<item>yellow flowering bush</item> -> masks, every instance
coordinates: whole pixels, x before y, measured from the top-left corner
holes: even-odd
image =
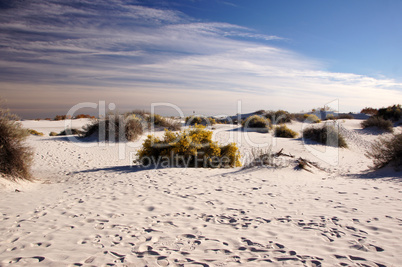
[[[165,135],[161,139],[152,135],[148,135],[141,148],[137,153],[138,161],[141,165],[148,166],[155,165],[165,167],[179,166],[190,167],[206,167],[210,168],[231,167],[237,167],[241,166],[240,159],[240,155],[237,146],[233,143],[223,146],[219,146],[217,142],[212,141],[212,131],[207,131],[203,125],[196,125],[188,130],[175,133],[165,129]]]

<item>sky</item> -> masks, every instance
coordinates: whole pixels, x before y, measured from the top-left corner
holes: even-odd
[[[402,55],[400,47],[402,43],[402,0],[347,0],[333,1],[311,0],[136,0],[126,1],[118,0],[100,1],[80,0],[0,0],[0,96],[11,111],[26,119],[41,118],[64,114],[74,106],[84,102],[113,104],[119,112],[137,109],[150,110],[153,103],[168,103],[158,105],[157,112],[166,115],[179,115],[177,109],[188,115],[193,113],[206,115],[235,114],[239,111],[246,113],[262,109],[267,110],[285,109],[291,112],[307,111],[334,102],[340,112],[357,112],[368,106],[377,108],[402,102]],[[83,109],[76,112],[96,114],[96,109]]]

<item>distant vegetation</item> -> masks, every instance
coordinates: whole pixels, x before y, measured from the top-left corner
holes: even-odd
[[[385,167],[390,164],[394,165],[397,169],[402,166],[402,133],[394,135],[389,139],[382,138],[378,141],[375,141],[370,151],[365,155],[373,159],[374,166],[372,167],[375,169],[379,169]]]
[[[204,167],[211,168],[234,167],[241,166],[240,157],[237,146],[233,143],[223,146],[219,146],[216,142],[212,141],[212,131],[205,130],[205,126],[197,125],[186,130],[176,133],[166,130],[163,138],[161,139],[151,135],[145,140],[141,148],[137,153],[139,163],[144,166],[170,167],[174,166],[191,167]]]
[[[277,111],[267,111],[264,116],[269,119],[272,123],[273,124],[277,124],[290,123],[293,118],[292,114],[291,114],[288,112],[283,110],[279,110]]]
[[[324,126],[318,128],[312,127],[306,128],[303,132],[303,136],[304,138],[312,140],[324,145],[336,147],[341,147],[346,148],[347,144],[344,138],[339,132],[337,128],[331,125],[322,125]]]
[[[156,127],[160,127],[173,131],[177,131],[181,129],[181,123],[175,120],[170,118],[166,118],[160,115],[156,114],[152,115],[147,116],[147,120],[150,126],[153,124]]]
[[[369,107],[365,107],[367,108],[364,108],[359,112],[362,113],[369,115],[377,115],[378,111],[378,109],[376,109]]]
[[[17,122],[18,118],[17,116],[12,114],[7,110],[0,108],[0,173],[5,174],[7,178],[13,179],[22,179],[31,180],[32,176],[30,171],[33,158],[33,153],[30,147],[26,146],[25,143],[26,138],[30,132],[23,128],[19,122]]]
[[[189,116],[185,118],[185,121],[186,125],[198,125],[209,126],[213,125],[217,123],[215,119],[206,117],[204,116]]]

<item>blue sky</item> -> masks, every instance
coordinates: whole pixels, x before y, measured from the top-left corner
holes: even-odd
[[[31,118],[63,114],[74,105],[81,102],[114,102],[120,111],[135,109],[150,109],[151,103],[160,102],[175,104],[188,115],[194,110],[198,113],[208,115],[237,113],[237,101],[242,101],[242,111],[248,112],[260,109],[284,109],[295,112],[325,105],[338,99],[340,111],[357,111],[366,106],[380,107],[397,103],[402,99],[402,56],[399,48],[402,43],[402,1],[372,0],[333,1],[269,0],[193,0],[171,1],[95,1],[83,0],[15,1],[0,1],[0,97],[6,99],[8,108],[26,118]]]

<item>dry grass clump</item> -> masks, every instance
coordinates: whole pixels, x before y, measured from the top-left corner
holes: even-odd
[[[338,128],[335,127],[331,125],[323,125],[322,127],[318,128],[312,127],[306,128],[303,132],[303,137],[307,139],[309,139],[328,146],[339,147],[347,148],[347,144],[343,136],[339,133]]]
[[[285,125],[283,125],[275,127],[275,132],[274,130],[275,137],[292,138],[294,138],[298,136],[298,133],[290,129]]]
[[[55,132],[51,132],[50,131],[49,136],[56,136],[59,134]]]
[[[204,116],[189,116],[185,118],[185,121],[186,125],[193,125],[191,126],[198,124],[196,125],[210,126],[217,123],[215,119],[206,117]]]
[[[134,141],[138,139],[143,133],[143,124],[141,119],[134,115],[127,116],[115,114],[110,114],[105,117],[107,118],[93,120],[89,125],[84,126],[82,136],[87,137],[97,135],[98,141]]]
[[[308,123],[318,123],[322,121],[315,115],[313,114],[304,114],[304,121]]]
[[[33,129],[28,129],[27,132],[28,130],[29,134],[39,136],[43,136],[45,135],[41,132],[39,132]]]
[[[20,123],[16,122],[17,116],[11,114],[6,110],[0,109],[0,173],[4,174],[12,179],[22,179],[31,180],[32,176],[30,170],[33,158],[33,151],[27,146],[24,143],[29,133],[26,129],[23,129]]]
[[[56,134],[57,136],[74,135],[82,135],[83,133],[84,132],[80,130],[75,128],[68,128],[64,130],[57,134]]]
[[[366,156],[373,159],[374,164],[373,169],[379,169],[391,164],[397,169],[402,165],[402,133],[398,134],[394,134],[392,138],[386,139],[381,137],[379,141],[375,141],[372,146],[370,151],[366,153]]]
[[[361,123],[362,128],[364,128],[375,127],[381,130],[388,132],[393,132],[393,125],[391,121],[383,119],[383,118],[377,116],[373,116],[365,120]]]
[[[242,123],[243,128],[248,129],[263,129],[267,131],[271,127],[271,123],[269,119],[262,117],[258,115],[253,115],[244,120]]]
[[[181,128],[181,123],[175,120],[170,118],[166,118],[160,115],[156,114],[155,114],[147,117],[148,122],[151,124],[152,124],[157,127],[161,127],[172,131],[179,131]]]
[[[166,130],[163,138],[161,139],[150,134],[143,144],[141,149],[137,153],[139,163],[144,166],[169,167],[177,166],[186,167],[199,167],[210,168],[233,167],[241,166],[240,157],[237,146],[233,143],[223,146],[219,146],[216,142],[212,141],[212,131],[207,131],[203,125],[197,125],[186,130],[176,133]]]

